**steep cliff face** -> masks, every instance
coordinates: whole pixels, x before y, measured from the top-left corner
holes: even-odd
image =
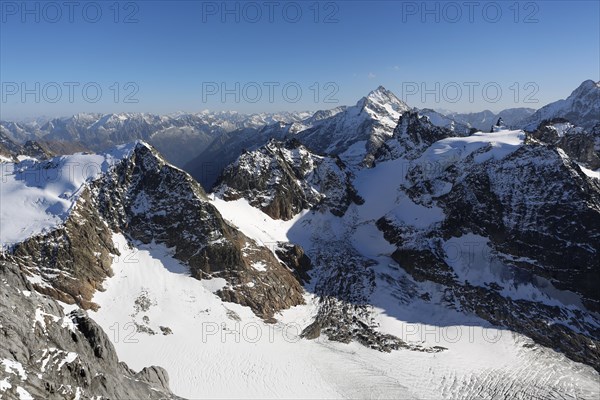
[[[106,334],[84,311],[77,310],[65,315],[62,308],[52,297],[37,293],[24,272],[17,265],[0,261],[0,353],[0,397],[9,399],[26,398],[54,399],[77,398],[119,398],[176,399],[169,389],[169,377],[161,367],[150,367],[136,373],[119,361],[114,348]]]
[[[47,233],[35,235],[13,246],[11,259],[30,272],[35,289],[67,304],[77,304],[85,309],[96,308],[91,299],[95,291],[101,289],[103,280],[112,275],[111,266],[113,255],[118,255],[119,251],[113,245],[110,229],[94,205],[90,189],[85,188],[69,216],[63,224]]]
[[[544,143],[556,146],[563,150],[569,157],[590,169],[595,170],[600,168],[600,122],[590,130],[585,129],[574,125],[563,118],[555,118],[551,120],[543,122],[534,131],[529,133],[529,137]]]
[[[295,139],[286,142],[272,141],[258,149],[241,155],[238,160],[225,170],[216,189],[217,194],[227,200],[235,200],[243,197],[256,207],[275,219],[289,220],[302,211],[310,209],[318,209],[324,211],[330,211],[333,215],[340,216],[344,214],[350,204],[362,202],[351,182],[352,175],[340,158],[315,155]]]
[[[418,281],[433,281],[449,288],[448,301],[474,313],[491,322],[524,333],[545,345],[559,349],[577,361],[589,363],[598,370],[600,357],[596,349],[599,338],[599,322],[595,316],[600,303],[597,291],[600,254],[600,181],[589,176],[559,148],[538,143],[524,145],[525,135],[515,131],[513,140],[508,131],[468,138],[450,138],[436,143],[412,164],[402,189],[414,203],[443,213],[434,223],[416,227],[391,212],[376,223],[389,242],[398,246],[391,257]],[[557,325],[546,325],[547,320],[562,321]],[[484,140],[475,147],[473,141]]]
[[[516,259],[526,258],[531,261],[520,263],[520,267],[550,279],[559,287],[583,295],[589,308],[597,311],[600,298],[594,288],[598,283],[597,272],[600,267],[599,255],[600,251],[600,186],[597,180],[588,177],[581,170],[562,150],[540,145],[523,146],[500,160],[479,161],[479,157],[485,157],[485,147],[431,178],[418,173],[410,174],[412,184],[411,197],[421,203],[433,198],[447,216],[440,228],[444,238],[462,235],[469,232],[489,238],[496,251],[510,255]],[[441,189],[440,181],[453,186],[446,194]]]
[[[150,147],[140,144],[131,156],[97,182],[93,190],[98,200],[97,207],[113,229],[117,229],[143,243],[156,242],[174,249],[174,257],[188,265],[192,276],[198,279],[220,277],[225,279],[229,285],[220,292],[223,299],[250,306],[257,314],[270,319],[275,312],[303,302],[302,288],[290,270],[281,265],[270,250],[259,245],[225,222],[218,211],[209,201],[202,187],[186,173],[168,164]],[[246,284],[252,281],[259,283],[251,287]],[[265,268],[255,268],[258,263]]]

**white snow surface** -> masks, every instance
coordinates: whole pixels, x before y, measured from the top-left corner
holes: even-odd
[[[594,170],[592,170],[583,166],[580,164],[579,163],[579,167],[583,173],[589,177],[593,178],[598,179],[600,180],[600,169]]]
[[[421,164],[430,166],[424,168],[429,178],[433,178],[435,174],[443,171],[449,166],[477,151],[489,146],[487,150],[475,156],[475,161],[479,163],[484,162],[490,159],[501,159],[518,149],[522,145],[525,138],[525,133],[521,130],[499,130],[501,131],[491,133],[477,132],[470,136],[464,137],[453,137],[444,139],[436,142],[427,149],[416,162]]]
[[[47,161],[25,160],[18,163],[0,163],[0,178],[2,182],[0,186],[0,246],[4,248],[38,234],[54,229],[67,219],[86,184],[98,178],[118,161],[128,156],[139,142],[120,146],[107,154],[79,154],[57,157]]]
[[[357,343],[343,344],[321,338],[311,341],[298,338],[299,331],[310,323],[316,311],[316,297],[306,294],[307,305],[293,307],[277,315],[277,324],[267,324],[255,316],[249,308],[221,301],[215,294],[212,281],[196,281],[185,272],[186,268],[173,259],[169,250],[154,244],[126,250],[128,245],[124,236],[114,234],[114,242],[123,252],[113,263],[114,276],[105,282],[105,291],[97,293],[93,300],[102,307],[91,315],[107,332],[121,360],[137,371],[147,365],[160,365],[169,372],[171,389],[178,395],[189,398],[376,398],[429,399],[504,395],[514,398],[529,398],[531,393],[568,392],[583,398],[593,398],[597,393],[597,373],[589,367],[574,363],[553,351],[537,347],[534,352],[522,346],[531,344],[531,340],[507,331],[494,329],[477,319],[422,303],[403,308],[391,298],[377,299],[376,318],[383,331],[398,335],[408,342],[449,348],[444,352],[432,354],[405,350],[383,353],[371,350]],[[152,329],[155,335],[136,331],[136,324]],[[171,328],[172,334],[162,335],[160,326]],[[429,318],[439,321],[439,326],[421,322]]]

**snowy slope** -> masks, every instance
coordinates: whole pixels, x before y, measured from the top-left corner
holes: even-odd
[[[492,159],[501,159],[515,150],[522,145],[525,138],[524,132],[519,130],[512,131],[508,130],[498,131],[500,132],[489,133],[477,132],[470,136],[464,137],[449,138],[438,141],[431,146],[415,161],[417,165],[421,165],[429,178],[433,174],[442,172],[451,165],[467,157],[474,152],[485,148],[487,150],[482,152],[476,156],[475,161],[479,163]]]
[[[281,314],[277,325],[269,325],[254,316],[249,309],[232,303],[224,303],[212,293],[222,282],[197,281],[187,276],[183,267],[171,258],[169,250],[152,244],[128,250],[113,265],[115,276],[106,283],[106,292],[99,292],[94,298],[102,307],[91,316],[109,333],[120,357],[134,369],[149,363],[161,365],[169,372],[172,390],[178,395],[190,398],[280,398],[316,397],[323,398],[376,398],[431,399],[479,396],[492,397],[528,398],[532,395],[546,396],[570,394],[589,399],[597,394],[596,372],[566,360],[558,354],[544,349],[528,350],[531,341],[518,335],[479,326],[470,326],[473,322],[457,314],[446,316],[446,320],[455,324],[443,328],[412,322],[423,310],[416,306],[410,309],[410,318],[403,322],[387,316],[385,310],[380,310],[377,318],[385,329],[404,336],[406,340],[447,347],[448,351],[440,353],[426,353],[407,351],[380,353],[356,344],[342,344],[320,339],[312,342],[298,337],[299,330],[309,322],[316,305],[309,295],[307,305],[293,308]],[[117,234],[114,242],[120,249],[127,249],[127,241]],[[135,331],[136,324],[153,329],[155,335]],[[162,335],[160,326],[171,329],[172,333]]]
[[[54,229],[65,221],[78,199],[82,189],[86,184],[98,178],[117,162],[130,154],[137,143],[120,146],[113,151],[103,155],[85,154],[58,157],[48,161],[26,160],[16,163],[6,163],[0,164],[2,175],[2,184],[0,188],[0,241],[4,247],[22,241],[27,238]]]

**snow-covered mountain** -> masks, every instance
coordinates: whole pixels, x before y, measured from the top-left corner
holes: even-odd
[[[301,211],[317,206],[339,216],[343,215],[352,202],[362,202],[351,182],[352,174],[338,157],[319,156],[311,152],[296,139],[291,139],[283,143],[273,139],[255,151],[243,153],[235,162],[225,169],[215,192],[228,201],[246,197],[252,206],[259,208],[266,214],[275,219],[289,220]]]
[[[339,107],[329,110],[321,110],[302,120],[286,123],[282,122],[266,126],[261,129],[245,129],[231,132],[221,136],[212,143],[191,162],[184,167],[207,188],[211,188],[225,167],[236,160],[244,150],[253,150],[265,144],[271,139],[282,140],[292,138],[296,138],[312,151],[321,154],[330,154],[337,155],[355,146],[362,159],[352,160],[353,163],[372,162],[372,155],[387,138],[391,136],[399,118],[409,107],[388,90],[380,86],[358,101],[356,105],[349,107]],[[363,155],[365,147],[369,151]]]
[[[368,147],[369,151],[362,159],[352,161],[358,163],[363,162],[368,163],[372,161],[372,154],[392,133],[402,113],[410,108],[391,92],[380,86],[358,101],[354,107],[339,107],[329,110],[321,110],[304,119],[285,123],[284,121],[266,126],[261,129],[243,129],[222,135],[201,152],[185,167],[204,187],[211,188],[225,167],[236,160],[243,150],[253,150],[265,144],[271,139],[282,140],[295,137],[317,154],[340,154],[355,145],[359,152]]]
[[[190,279],[198,279],[220,301],[242,304],[259,318],[274,323],[274,314],[283,308],[305,303],[299,278],[268,249],[243,234],[223,220],[202,189],[188,174],[170,165],[153,149],[143,142],[137,142],[132,145],[121,146],[106,154],[81,154],[54,158],[47,161],[26,160],[4,164],[0,197],[2,201],[0,238],[3,248],[2,258],[7,264],[16,266],[19,278],[30,289],[85,310],[97,310],[99,306],[94,300],[95,291],[102,289],[103,282],[113,274],[112,258],[123,255],[124,245],[114,239],[115,234],[125,235],[127,246],[148,244],[171,249],[170,258],[179,261]],[[55,374],[55,370],[46,371],[44,355],[57,351],[67,354],[67,346],[60,342],[48,347],[41,346],[34,360],[19,358],[19,365],[27,366],[26,374],[37,374],[43,382],[45,372]],[[90,397],[105,392],[88,381],[74,382],[66,393],[80,392]],[[15,381],[8,375],[0,390],[22,387],[39,392],[36,381]],[[59,371],[66,362],[74,369],[83,361],[92,362],[86,355],[73,352],[72,356],[58,366]],[[141,317],[135,331],[151,334],[162,331]],[[78,324],[74,316],[65,317],[54,307],[49,315],[65,322]],[[18,344],[11,340],[2,344],[10,347]],[[120,377],[119,369],[107,371]],[[116,368],[116,363],[106,367]]]
[[[34,353],[30,358],[1,350],[9,371],[0,373],[3,393],[15,393],[18,388],[47,397],[47,380],[63,383],[64,393],[140,395],[149,385],[163,397],[170,397],[166,376],[174,393],[192,398],[241,394],[252,397],[328,396],[335,397],[369,396],[419,398],[501,393],[508,397],[571,395],[589,399],[597,395],[597,372],[562,355],[597,367],[598,322],[592,311],[596,295],[582,283],[594,269],[598,184],[566,159],[564,154],[539,144],[525,145],[522,131],[445,138],[452,131],[433,126],[426,117],[413,115],[411,133],[398,127],[386,142],[386,149],[410,149],[411,160],[392,152],[382,154],[373,167],[349,171],[339,159],[314,154],[297,142],[273,142],[243,155],[229,170],[212,200],[188,174],[168,164],[156,151],[144,143],[122,146],[104,155],[80,154],[43,161],[25,160],[3,169],[2,206],[3,271],[11,271],[25,287],[7,292],[8,303],[40,309],[34,341],[51,340],[52,346],[20,342]],[[117,356],[139,371],[149,364],[165,368],[122,373],[113,361],[102,364],[109,383],[98,388],[96,381],[75,380],[61,370],[78,371],[113,350],[91,318],[97,321],[115,347]],[[582,246],[552,244],[547,255],[537,250],[549,236],[531,237],[530,224],[554,229],[553,220],[561,214],[582,224],[558,231],[557,243],[569,240]],[[521,202],[530,208],[512,208],[517,175],[531,184],[524,193],[545,197],[543,202]],[[582,198],[560,211],[538,209],[557,200],[562,189]],[[61,336],[70,327],[98,350],[94,353],[71,345]],[[564,260],[579,260],[581,268],[566,273],[552,261],[564,249]],[[554,176],[556,190],[532,193],[538,176]],[[473,195],[483,201],[471,216],[459,211]],[[485,208],[501,206],[512,212],[502,224]],[[473,266],[469,262],[472,246],[486,250]],[[140,383],[135,389],[117,381],[123,373]],[[481,174],[499,178],[492,192]],[[502,237],[510,232],[518,246],[505,246]],[[502,166],[539,166],[530,173]],[[20,345],[12,339],[0,343],[0,350]],[[445,136],[427,146],[433,132]],[[45,361],[48,354],[56,355],[52,365]],[[539,218],[520,222],[523,215]],[[11,325],[3,314],[2,327]]]
[[[311,261],[309,290],[319,298],[315,320],[302,331],[305,338],[327,337],[334,341],[357,341],[377,350],[408,349],[418,353],[444,354],[445,349],[408,343],[392,327],[394,318],[426,324],[438,324],[445,319],[439,315],[446,312],[459,320],[474,317],[515,334],[531,338],[539,345],[558,350],[572,359],[599,368],[597,347],[599,342],[598,297],[594,290],[599,270],[600,183],[597,174],[579,166],[560,149],[538,142],[526,142],[526,132],[505,130],[461,136],[432,124],[428,118],[412,111],[404,114],[393,134],[376,155],[374,166],[353,171],[351,182],[361,201],[350,204],[344,214],[335,216],[324,203],[304,204],[310,211],[296,209],[296,215],[273,213],[272,203],[291,204],[302,197],[284,177],[287,166],[311,165],[301,158],[282,155],[282,144],[273,143],[243,155],[225,171],[222,186],[217,186],[217,207],[243,231],[267,241],[275,241],[279,218],[295,222],[285,230],[285,238],[301,245]],[[566,395],[554,386],[541,397]],[[517,394],[504,387],[503,396],[513,397],[534,395]],[[447,326],[461,325],[456,319]],[[537,394],[545,391],[535,384]],[[488,398],[497,388],[483,395]],[[323,192],[313,185],[315,194]],[[257,208],[253,214],[246,206]],[[281,158],[289,160],[282,167]]]
[[[599,299],[593,289],[598,269],[600,210],[600,183],[587,169],[579,167],[561,150],[538,143],[525,144],[525,133],[521,131],[501,131],[493,134],[477,133],[471,136],[456,137],[452,132],[432,125],[429,119],[416,113],[405,113],[392,136],[377,154],[373,170],[360,170],[354,181],[358,196],[367,200],[351,206],[340,219],[305,215],[303,226],[314,230],[315,242],[303,244],[312,260],[327,259],[322,268],[338,271],[333,274],[355,274],[356,267],[347,268],[348,261],[357,258],[364,266],[377,261],[362,253],[361,233],[370,225],[383,233],[387,241],[399,248],[387,254],[418,281],[433,281],[455,291],[459,304],[491,322],[537,338],[548,346],[548,337],[561,336],[562,340],[551,340],[551,346],[557,347],[575,359],[585,362],[599,358],[594,349],[599,322],[593,316],[598,310]],[[271,213],[271,200],[281,197],[277,190],[263,193],[272,181],[277,185],[283,173],[271,165],[278,162],[277,150],[268,147],[242,156],[224,174],[224,182],[234,181],[234,189],[216,191],[227,202],[242,196],[252,205],[274,217],[288,219],[294,216]],[[542,315],[563,320],[559,331],[541,329],[539,319],[521,316],[524,309],[536,310]],[[593,321],[588,325],[570,323],[574,304]],[[499,318],[485,306],[486,299],[497,298],[491,304],[503,304],[503,312],[513,316]],[[344,298],[339,282],[326,280],[327,295]],[[584,334],[576,341],[591,340],[584,350],[565,338]],[[286,188],[289,202],[303,197]],[[361,191],[360,176],[369,176],[366,189]],[[479,247],[478,254],[469,254],[469,245]],[[362,274],[354,278],[360,282],[366,277]],[[337,226],[333,232],[328,226],[334,222]],[[344,263],[334,260],[344,254]],[[339,236],[348,238],[338,244]],[[313,209],[322,209],[317,205],[308,205]],[[336,246],[330,243],[335,236]]]
[[[223,286],[219,292],[228,299],[236,299],[253,308],[258,315],[268,318],[281,307],[302,303],[301,295],[292,295],[291,290],[300,291],[291,274],[281,267],[271,253],[244,236],[223,221],[217,210],[210,204],[203,189],[186,173],[170,165],[154,150],[142,141],[131,145],[121,146],[106,155],[90,155],[82,154],[55,158],[45,162],[29,160],[7,166],[2,192],[3,200],[2,217],[4,221],[0,236],[13,255],[29,260],[28,265],[43,264],[47,270],[67,270],[67,275],[41,272],[42,285],[47,285],[49,280],[62,301],[79,304],[86,308],[95,308],[90,301],[94,291],[110,273],[108,257],[114,250],[109,232],[121,232],[142,243],[160,243],[170,248],[177,247],[175,257],[188,264],[192,277],[230,279],[232,285],[243,284],[255,274],[253,263],[261,262],[267,270],[273,270],[273,282],[267,280],[243,290],[244,294],[230,291],[230,286]],[[29,218],[10,219],[20,209],[27,209]],[[285,283],[286,298],[276,291],[284,282],[280,279],[292,279]],[[72,284],[71,275],[87,278],[78,285]],[[263,296],[265,290],[271,300],[258,302],[254,297]],[[93,262],[97,257],[101,262]]]
[[[342,110],[327,118],[323,118],[311,127],[296,134],[297,139],[313,151],[336,155],[344,152],[354,145],[367,149],[364,161],[368,163],[371,161],[369,155],[373,154],[387,138],[391,136],[401,115],[410,109],[407,105],[396,97],[393,93],[381,86],[358,101],[356,105]]]
[[[221,135],[184,167],[206,188],[212,187],[226,166],[235,161],[244,150],[254,150],[265,144],[271,139],[283,140],[295,138],[312,151],[318,154],[344,155],[344,160],[353,165],[371,165],[375,154],[386,140],[391,137],[401,116],[411,109],[390,91],[380,86],[358,101],[356,105],[349,107],[343,106],[328,110],[321,110],[304,119],[286,123],[282,122],[268,125],[261,129],[242,129]],[[428,117],[432,125],[444,128],[459,135],[467,134],[473,130],[466,124],[460,123],[433,110],[419,110],[419,115]]]
[[[535,130],[542,121],[558,118],[564,118],[573,124],[584,128],[590,130],[600,123],[600,82],[595,82],[591,80],[586,80],[565,99],[556,101],[545,106],[538,110],[534,114],[520,122],[518,125],[526,130],[531,131]]]
[[[440,110],[440,113],[453,120],[481,131],[490,131],[490,127],[496,124],[499,118],[501,118],[507,126],[512,127],[516,126],[523,120],[533,114],[537,110],[530,108],[511,108],[503,110],[498,113],[495,113],[489,110],[485,110],[480,112],[470,113],[459,113],[446,110]]]
[[[9,136],[1,142],[11,155],[0,164],[0,295],[4,299],[0,307],[0,394],[9,398],[29,395],[44,398],[177,398],[231,397],[274,398],[572,398],[595,399],[599,396],[600,346],[600,256],[600,172],[597,168],[597,133],[562,119],[550,120],[530,132],[499,127],[492,133],[478,132],[429,110],[410,109],[382,87],[352,105],[280,122],[261,115],[242,130],[221,133],[213,143],[213,157],[232,158],[210,195],[191,176],[176,167],[145,141],[137,141],[96,154],[84,153],[40,159],[14,156],[22,148]],[[81,116],[77,118],[96,122],[98,132],[129,124],[117,117]],[[195,117],[180,113],[181,124],[192,125]],[[131,132],[138,132],[143,120],[132,118]]]
[[[468,136],[471,131],[470,128],[456,130],[454,125],[448,127],[445,123],[434,124],[428,115],[432,114],[427,109],[423,116],[420,111],[412,110],[403,114],[400,118],[397,125],[388,141],[384,142],[374,155],[375,161],[381,161],[403,157],[409,159],[413,159],[417,157],[426,149],[436,141],[450,137],[459,137]],[[437,118],[438,123],[443,121]]]

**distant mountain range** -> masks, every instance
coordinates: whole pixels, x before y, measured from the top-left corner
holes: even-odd
[[[489,131],[491,126],[495,124],[500,117],[507,126],[515,127],[523,120],[532,115],[537,110],[530,108],[512,108],[510,109],[503,110],[498,113],[487,110],[475,113],[459,113],[446,111],[442,113],[453,120],[467,125],[481,131]]]
[[[233,112],[209,112],[205,111],[197,114],[187,114],[181,113],[170,116],[161,116],[150,114],[131,113],[109,114],[79,114],[66,118],[51,119],[40,126],[37,122],[27,123],[0,121],[0,132],[18,143],[30,140],[37,140],[45,142],[49,148],[64,148],[66,142],[76,151],[82,148],[92,151],[101,151],[117,145],[137,140],[144,140],[158,148],[175,165],[182,166],[204,149],[217,137],[222,134],[243,128],[258,128],[279,121],[290,122],[306,118],[310,113],[303,112],[295,113],[267,113],[246,115]]]

